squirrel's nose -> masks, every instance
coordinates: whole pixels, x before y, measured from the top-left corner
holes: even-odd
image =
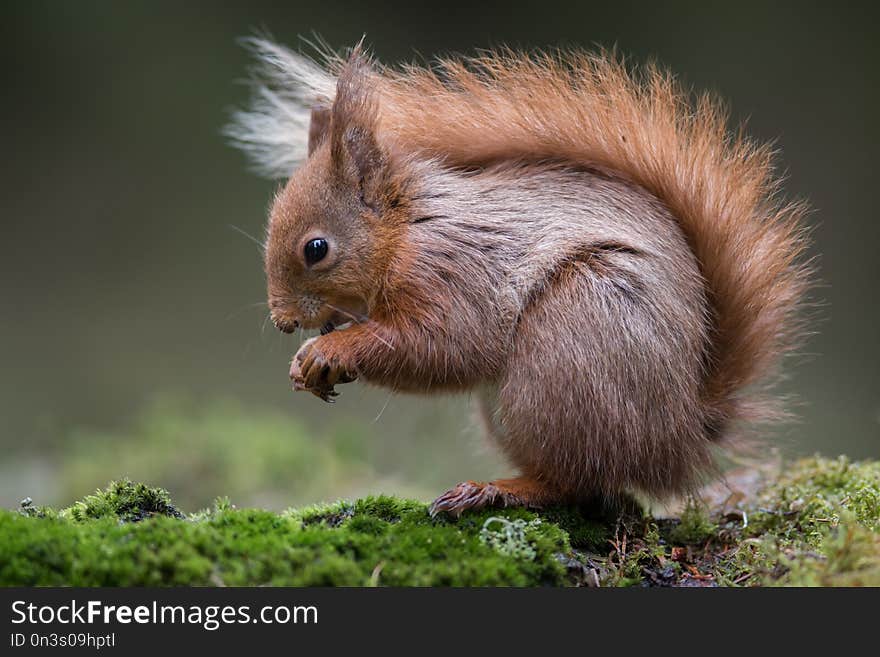
[[[285,333],[293,333],[295,329],[299,327],[299,322],[296,320],[292,320],[288,321],[281,318],[273,318],[273,323],[276,328],[281,331]]]

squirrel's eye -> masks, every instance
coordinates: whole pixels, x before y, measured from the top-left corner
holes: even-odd
[[[322,260],[327,254],[329,249],[329,245],[326,239],[322,238],[317,238],[309,241],[305,244],[304,251],[305,260],[308,265],[313,265]]]

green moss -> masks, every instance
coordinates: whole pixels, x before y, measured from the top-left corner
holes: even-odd
[[[833,460],[816,457],[795,462],[766,484],[757,496],[735,509],[709,509],[697,500],[690,500],[678,519],[618,522],[609,541],[609,553],[586,553],[581,557],[592,566],[598,584],[618,586],[821,586],[880,585],[880,462],[853,463],[843,457]]]
[[[121,481],[83,500],[63,512],[38,518],[11,512],[0,512],[0,542],[9,558],[0,562],[0,585],[146,586],[163,585],[394,585],[398,586],[555,585],[565,584],[565,569],[555,555],[570,550],[565,533],[554,525],[541,523],[534,514],[518,510],[503,514],[524,527],[530,559],[508,554],[481,540],[480,530],[492,513],[474,514],[459,522],[430,518],[423,503],[384,497],[365,498],[353,504],[341,503],[280,514],[250,509],[238,510],[223,501],[185,521],[172,508],[166,492]]]
[[[218,498],[212,507],[186,517],[176,509],[166,491],[122,480],[59,512],[24,501],[18,511],[0,511],[0,585],[108,586],[245,585],[535,586],[540,585],[675,586],[756,585],[880,585],[880,468],[879,464],[812,458],[791,465],[752,500],[735,509],[708,509],[693,500],[677,519],[654,520],[629,502],[598,508],[554,508],[537,513],[519,508],[466,513],[460,519],[430,518],[423,503],[383,496],[289,510],[280,514],[254,509],[236,509],[227,498]]]
[[[789,468],[761,492],[734,560],[736,566],[752,584],[809,586],[816,585],[880,585],[880,462],[853,463],[844,457],[832,460],[815,457],[800,461]]]
[[[680,517],[679,522],[673,526],[669,533],[669,539],[675,544],[700,544],[710,540],[717,533],[717,526],[709,519],[709,510],[701,501],[691,498],[688,502]]]
[[[627,518],[641,516],[641,510],[637,510],[631,506],[621,507],[614,505],[609,507],[605,506],[596,506],[578,507],[570,506],[546,509],[541,514],[545,521],[556,524],[568,534],[572,547],[587,552],[604,552],[607,548],[613,533],[615,523],[622,517]]]
[[[757,513],[752,516],[753,526],[785,536],[789,534],[818,544],[826,534],[825,530],[838,526],[843,516],[873,532],[880,531],[880,462],[851,463],[845,456],[832,461],[815,457],[798,462],[762,491]]]

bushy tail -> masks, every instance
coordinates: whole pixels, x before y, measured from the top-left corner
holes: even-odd
[[[801,258],[805,245],[803,222],[805,204],[780,201],[780,179],[774,174],[772,149],[728,130],[726,111],[708,94],[693,99],[669,74],[653,65],[633,72],[611,54],[562,53],[529,55],[503,51],[468,59],[444,59],[431,68],[375,69],[374,80],[380,106],[380,132],[390,135],[403,148],[440,159],[452,166],[478,166],[511,159],[566,161],[612,171],[640,185],[662,200],[677,218],[701,266],[713,312],[711,352],[705,379],[704,396],[711,431],[720,433],[730,420],[767,408],[755,389],[773,378],[781,357],[800,342],[798,312],[810,275]],[[283,67],[287,82],[325,95],[334,82],[331,73],[318,85],[301,57],[287,53],[294,63],[275,56],[270,62]],[[332,59],[328,68],[338,71],[340,60]],[[297,128],[300,143],[308,130]]]
[[[297,164],[306,158],[311,109],[316,102],[332,100],[335,94],[336,81],[327,71],[314,61],[264,38],[249,38],[241,41],[256,57],[258,64],[253,70],[251,79],[252,93],[251,106],[246,110],[235,112],[223,133],[239,148],[248,154],[257,172],[269,178],[285,178],[290,176]]]

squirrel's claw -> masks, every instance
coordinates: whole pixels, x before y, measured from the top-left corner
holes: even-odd
[[[491,506],[508,506],[514,500],[508,500],[506,495],[501,490],[491,483],[471,482],[462,482],[436,499],[429,508],[430,515],[434,517],[441,513],[446,513],[456,518],[460,516],[464,511],[471,509],[479,509]]]
[[[463,482],[436,499],[428,510],[432,517],[443,512],[457,518],[466,510],[490,507],[523,507],[537,509],[542,508],[546,503],[564,498],[559,493],[545,484],[524,476],[494,480],[490,482]]]
[[[315,344],[318,338],[313,338],[304,343],[292,360],[289,373],[294,391],[308,391],[328,403],[333,403],[339,393],[334,390],[337,383],[347,383],[353,381],[358,377],[343,369],[339,363],[334,360],[328,360],[322,352],[319,346]]]
[[[335,398],[339,396],[339,393],[335,390],[334,386],[323,385],[315,386],[309,386],[301,379],[297,378],[292,381],[292,389],[295,391],[306,391],[310,392],[317,397],[328,403],[335,403]]]
[[[321,399],[325,402],[330,403],[335,403],[335,398],[339,396],[339,392],[338,394],[332,386],[328,388],[324,388],[310,389],[310,392]]]

